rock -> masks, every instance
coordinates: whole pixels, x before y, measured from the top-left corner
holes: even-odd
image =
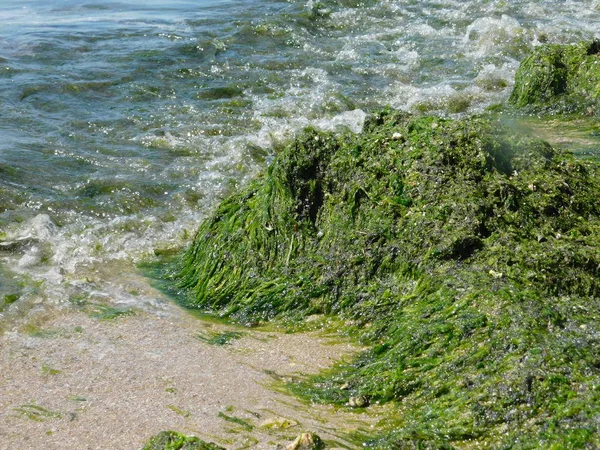
[[[294,442],[293,442],[286,447],[286,450],[320,450],[325,448],[325,444],[319,436],[313,433],[306,432],[299,435]]]

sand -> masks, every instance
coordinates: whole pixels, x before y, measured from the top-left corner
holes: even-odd
[[[5,333],[0,339],[0,449],[140,449],[150,437],[163,430],[174,430],[220,444],[229,449],[252,448],[276,448],[291,441],[303,430],[315,431],[332,446],[354,448],[358,446],[344,440],[344,432],[356,429],[365,429],[374,421],[373,414],[326,406],[307,405],[273,388],[275,378],[316,372],[357,351],[356,347],[316,333],[287,334],[254,330],[245,330],[242,337],[224,345],[213,345],[198,339],[197,335],[209,336],[226,330],[229,326],[200,320],[169,301],[158,301],[151,307],[135,309],[135,313],[106,320],[91,317],[89,310],[69,308],[55,314],[38,327],[23,327]],[[284,424],[287,418],[287,428],[259,426],[266,423]]]

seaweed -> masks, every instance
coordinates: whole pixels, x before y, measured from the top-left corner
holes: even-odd
[[[313,314],[334,315],[348,321],[369,349],[351,363],[290,388],[314,401],[364,407],[380,403],[392,403],[394,412],[383,420],[368,445],[383,448],[444,448],[472,446],[487,448],[533,448],[557,443],[559,449],[600,446],[597,418],[600,414],[600,338],[595,331],[600,325],[600,204],[599,166],[506,127],[491,117],[471,117],[461,120],[411,115],[387,109],[369,117],[361,134],[336,135],[309,129],[279,153],[266,172],[246,188],[224,201],[199,228],[192,245],[171,270],[183,304],[249,324],[274,319],[293,322]]]
[[[103,304],[92,304],[93,312],[90,313],[90,317],[100,320],[111,320],[124,316],[136,315],[135,309],[128,307],[115,307]]]
[[[240,332],[232,331],[228,331],[220,333],[211,336],[206,336],[200,333],[196,335],[197,339],[208,344],[213,345],[221,346],[229,344],[233,341],[241,338],[244,334]]]
[[[58,369],[53,368],[45,364],[42,364],[42,369],[41,369],[43,374],[52,375],[57,375],[61,373],[62,373],[62,371]]]
[[[248,431],[252,431],[254,428],[254,426],[242,419],[232,416],[227,415],[222,412],[219,412],[218,417],[223,419],[229,422],[234,423],[241,426],[243,428]]]
[[[188,411],[183,410],[180,408],[174,405],[169,405],[171,404],[167,405],[167,408],[179,415],[184,417],[187,418],[190,416],[190,412]]]
[[[55,419],[59,419],[63,417],[61,413],[54,411],[49,410],[40,406],[33,404],[28,404],[20,406],[12,409],[21,416],[27,418],[36,422],[44,422],[48,420]]]
[[[515,76],[515,85],[509,100],[510,104],[530,112],[557,114],[580,114],[596,116],[600,113],[599,103],[600,85],[600,64],[599,41],[593,41],[569,45],[549,44],[538,47],[535,51],[522,62]]]
[[[143,448],[143,450],[224,450],[223,448],[215,444],[206,442],[194,436],[186,436],[180,433],[173,431],[163,431],[150,439]]]

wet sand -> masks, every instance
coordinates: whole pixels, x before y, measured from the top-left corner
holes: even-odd
[[[98,320],[85,311],[68,310],[43,323],[40,327],[7,332],[0,339],[0,449],[140,449],[150,437],[163,430],[174,430],[220,444],[229,449],[252,448],[275,448],[292,440],[303,430],[315,431],[332,446],[353,448],[357,445],[344,441],[341,431],[367,427],[373,420],[364,412],[348,411],[327,406],[310,406],[273,389],[274,376],[314,373],[355,352],[355,347],[314,333],[292,334],[247,330],[242,337],[224,345],[212,345],[197,338],[198,334],[209,336],[226,330],[227,326],[200,320],[167,300],[130,315],[123,315],[110,320]],[[290,428],[270,428],[259,426],[273,419],[290,419]]]

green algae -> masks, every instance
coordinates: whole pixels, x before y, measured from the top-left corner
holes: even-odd
[[[198,334],[196,337],[203,342],[208,343],[206,344],[221,346],[229,344],[233,341],[241,338],[244,334],[240,332],[232,331],[228,331],[220,333],[210,336],[206,336],[203,334]]]
[[[62,370],[56,369],[49,366],[45,364],[43,364],[41,369],[43,374],[50,375],[57,375],[62,373]]]
[[[264,421],[258,426],[262,429],[273,430],[283,430],[294,427],[300,425],[294,420],[282,417],[274,417]]]
[[[108,305],[102,304],[92,304],[92,311],[89,316],[95,319],[106,321],[109,320],[113,320],[125,316],[129,316],[137,314],[134,309],[129,307],[116,307]]]
[[[233,416],[227,415],[222,412],[219,412],[218,417],[223,419],[228,422],[237,424],[247,431],[252,431],[254,428],[254,426],[248,422],[240,418]]]
[[[277,318],[291,323],[315,314],[342,317],[370,348],[353,362],[305,383],[298,383],[292,388],[316,401],[346,405],[360,396],[372,404],[390,403],[396,411],[385,418],[368,445],[385,448],[539,448],[555,443],[569,449],[599,445],[597,419],[600,413],[600,343],[596,331],[600,325],[600,276],[599,167],[591,161],[578,160],[572,155],[486,117],[473,117],[460,121],[430,117],[418,117],[387,110],[368,119],[363,133],[335,135],[310,129],[278,154],[268,171],[243,190],[225,200],[200,227],[194,241],[173,273],[184,304],[250,324]]]
[[[515,76],[515,85],[509,100],[510,104],[520,109],[536,113],[565,114],[580,114],[592,116],[597,116],[600,112],[600,53],[600,44],[597,40],[592,42],[584,42],[574,45],[547,44],[539,47],[522,62]]]
[[[34,323],[30,323],[22,326],[22,331],[31,337],[49,339],[56,338],[62,336],[66,334],[66,330],[59,328],[41,328]]]
[[[142,449],[145,450],[224,450],[223,448],[213,443],[208,443],[196,437],[190,436],[186,436],[180,433],[173,431],[163,431],[149,440]]]
[[[174,405],[169,405],[171,404],[167,405],[167,408],[179,415],[183,416],[183,417],[187,418],[190,416],[190,412],[188,411],[183,410]]]
[[[59,419],[63,417],[61,413],[54,411],[52,411],[38,405],[32,404],[28,404],[12,409],[22,417],[29,419],[36,422],[43,422],[54,419]]]
[[[20,294],[16,293],[11,293],[13,294],[6,294],[3,299],[4,301],[4,305],[2,306],[10,305],[14,303],[21,298]]]
[[[222,87],[206,88],[198,94],[198,98],[208,100],[212,100],[229,99],[243,96],[243,90],[236,86],[226,86]]]

